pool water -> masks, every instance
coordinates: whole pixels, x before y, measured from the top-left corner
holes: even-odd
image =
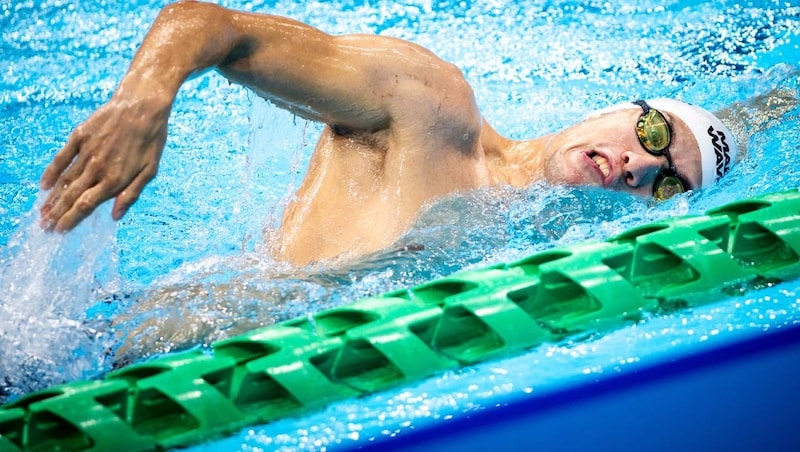
[[[254,328],[469,268],[507,261],[558,245],[603,239],[633,226],[678,215],[697,213],[737,199],[799,187],[800,152],[797,103],[800,74],[800,7],[784,1],[518,1],[342,1],[320,2],[228,1],[225,6],[288,15],[334,33],[357,32],[379,33],[414,40],[460,66],[473,86],[484,116],[502,133],[517,138],[537,136],[566,125],[607,104],[637,98],[676,97],[717,110],[764,95],[769,101],[736,109],[734,129],[747,138],[748,156],[718,186],[656,205],[630,196],[585,188],[534,186],[523,190],[493,189],[455,196],[430,207],[399,245],[425,244],[422,252],[380,252],[355,262],[296,268],[269,259],[263,251],[287,198],[300,181],[320,126],[290,116],[211,73],[189,82],[179,94],[170,124],[170,135],[158,175],[122,222],[113,224],[107,204],[74,232],[63,236],[42,233],[36,225],[35,206],[43,199],[36,185],[42,170],[75,126],[109,98],[162,2],[67,2],[8,1],[0,5],[0,110],[0,402],[58,383],[96,377],[116,366],[168,352],[198,346]],[[546,390],[575,384],[800,322],[799,284],[796,280],[692,310],[650,316],[639,323],[587,338],[539,347],[523,355],[449,372],[407,387],[333,405],[318,412],[246,430],[233,437],[198,449],[318,449],[365,444],[432,422],[442,422]]]

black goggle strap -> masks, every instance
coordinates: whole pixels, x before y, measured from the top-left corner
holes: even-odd
[[[631,102],[639,106],[643,109],[643,114],[647,114],[651,109],[650,105],[644,100],[641,99]]]
[[[672,132],[665,118],[659,111],[654,109],[645,101],[640,99],[632,102],[642,108],[643,111],[637,124],[637,134],[644,149],[651,154],[659,156],[663,155],[667,160],[669,168],[661,171],[657,176],[653,188],[653,194],[656,199],[663,200],[667,199],[674,195],[687,191],[689,185],[677,171],[674,166],[668,148],[671,141]],[[661,144],[654,148],[650,146],[650,140],[646,130],[642,128],[650,126],[644,123],[651,111],[655,114],[666,130],[666,142]]]

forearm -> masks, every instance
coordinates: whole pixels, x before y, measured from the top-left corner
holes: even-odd
[[[212,4],[189,2],[167,5],[160,13],[152,25],[130,65],[115,94],[116,99],[149,101],[169,110],[182,84],[192,76],[215,66],[231,55],[236,45],[237,34],[233,32],[230,22],[230,12]]]

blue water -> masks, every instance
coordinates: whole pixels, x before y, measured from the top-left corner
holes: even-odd
[[[426,211],[402,243],[425,243],[425,251],[414,254],[379,253],[347,266],[292,268],[268,258],[262,251],[288,197],[300,181],[319,126],[292,117],[211,73],[189,83],[180,92],[170,123],[170,135],[158,175],[123,221],[113,224],[106,205],[73,233],[63,236],[43,234],[35,225],[39,175],[73,128],[109,98],[162,2],[5,1],[0,6],[0,339],[0,401],[65,381],[97,377],[118,362],[134,362],[157,354],[203,344],[279,320],[302,315],[467,268],[492,264],[563,244],[602,239],[633,226],[666,217],[700,212],[736,199],[798,187],[800,156],[797,100],[800,74],[800,7],[784,1],[552,1],[322,2],[228,1],[227,6],[288,15],[333,33],[358,32],[380,33],[414,40],[461,67],[474,87],[483,114],[500,132],[515,138],[537,136],[567,125],[607,103],[642,97],[675,96],[715,110],[768,93],[772,107],[739,108],[737,117],[760,117],[758,128],[737,121],[735,128],[747,137],[748,155],[718,187],[656,205],[624,195],[599,191],[535,186],[528,189],[479,191],[443,201]],[[586,381],[800,321],[799,283],[793,281],[699,308],[659,316],[586,340],[543,346],[524,355],[446,373],[414,385],[331,406],[325,410],[255,428],[197,450],[321,449],[357,445],[501,404],[507,400]]]

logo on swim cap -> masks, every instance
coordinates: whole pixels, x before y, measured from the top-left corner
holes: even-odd
[[[716,179],[718,180],[729,171],[731,164],[731,160],[729,150],[729,146],[726,140],[725,132],[715,130],[713,126],[709,126],[707,132],[711,139],[711,142],[714,148],[716,159]]]

